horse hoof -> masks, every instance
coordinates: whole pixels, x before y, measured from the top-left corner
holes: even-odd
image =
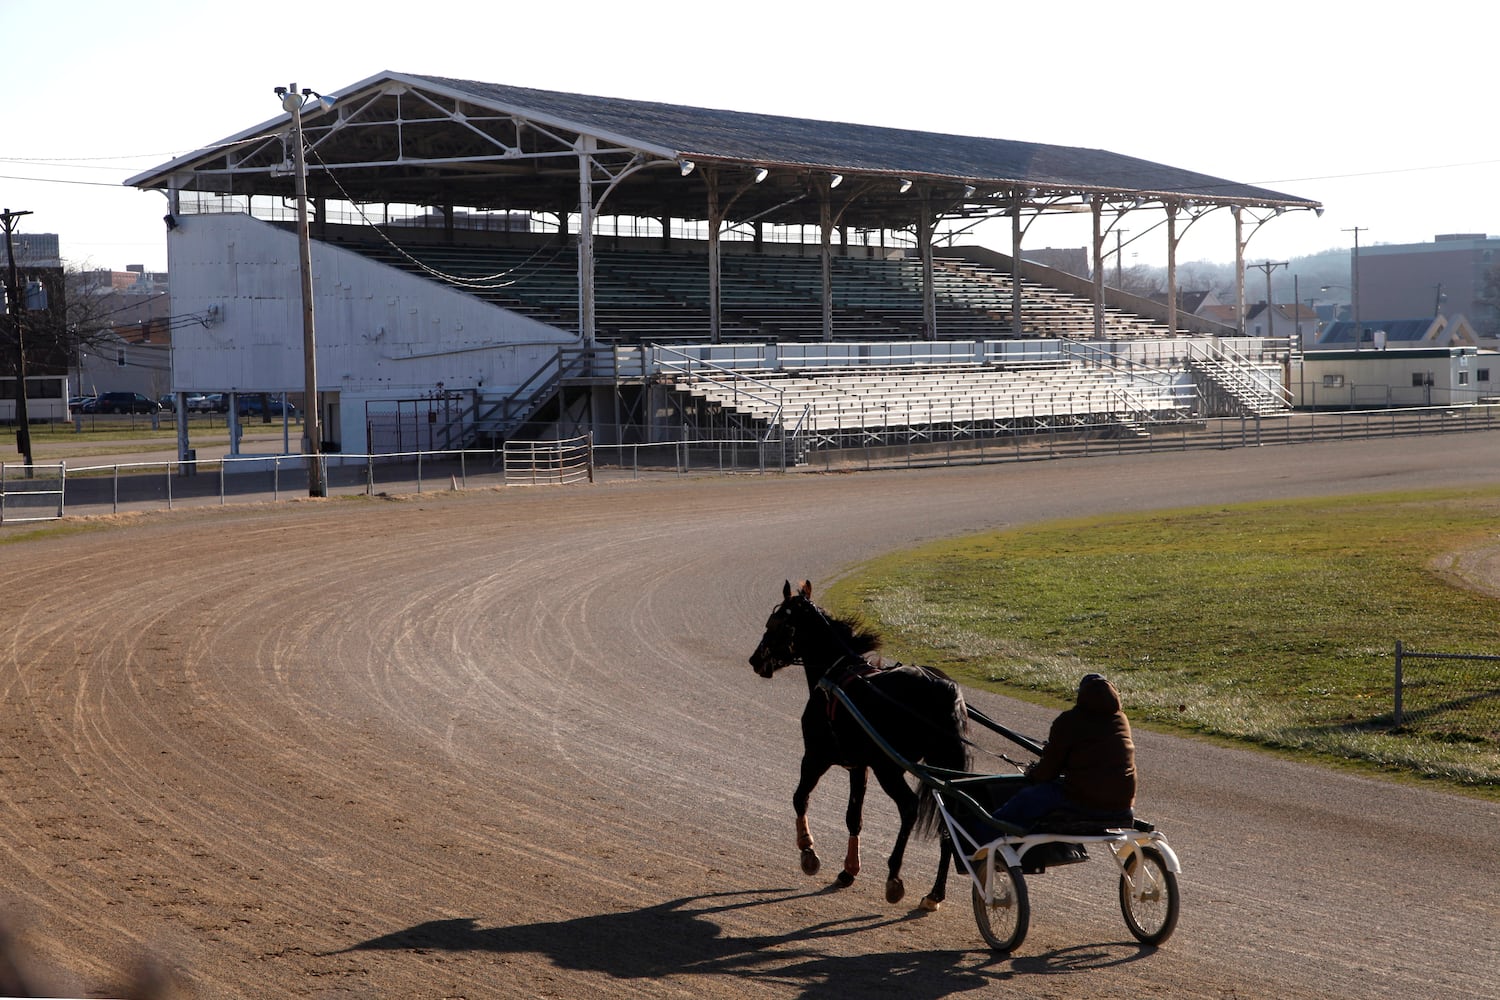
[[[886,897],[888,902],[893,904],[899,902],[904,897],[905,889],[903,881],[899,878],[893,878],[888,880],[886,887]]]
[[[930,895],[924,897],[920,903],[920,908],[925,911],[930,912],[935,912],[941,907],[942,901],[934,898]]]
[[[816,875],[820,869],[821,863],[819,858],[813,850],[809,849],[804,849],[801,855],[801,867],[804,873],[809,876]]]
[[[855,876],[846,871],[841,871],[838,875],[836,880],[837,884],[840,888],[847,888],[851,886],[855,880]]]

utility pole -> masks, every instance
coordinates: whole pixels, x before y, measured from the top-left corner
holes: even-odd
[[[304,429],[303,450],[307,457],[309,497],[326,497],[321,451],[321,420],[316,367],[316,345],[310,239],[307,204],[306,169],[302,116],[303,104],[310,98],[318,100],[325,108],[333,104],[309,89],[299,90],[294,82],[289,88],[276,87],[275,92],[292,121],[291,140],[293,145],[301,285],[304,365]]]
[[[12,326],[12,334],[15,350],[15,396],[17,428],[17,448],[24,458],[27,479],[34,475],[26,392],[26,370],[24,336],[21,314],[23,307],[22,293],[14,251],[13,234],[18,219],[32,212],[4,210],[0,214],[0,223],[5,231],[8,266],[7,270],[6,299]]]
[[[1250,264],[1246,267],[1260,269],[1265,273],[1267,294],[1266,298],[1267,316],[1268,325],[1267,329],[1268,337],[1274,337],[1274,311],[1272,307],[1271,275],[1275,269],[1289,266],[1288,262],[1267,262],[1259,264]]]
[[[1123,243],[1122,236],[1130,231],[1119,229],[1115,230],[1117,239],[1116,258],[1116,288],[1123,291]]]
[[[1352,320],[1354,324],[1354,333],[1355,349],[1359,351],[1362,341],[1362,330],[1360,321],[1358,260],[1359,252],[1359,235],[1361,231],[1367,231],[1366,227],[1353,227],[1341,231],[1353,233],[1353,251],[1351,275]]]

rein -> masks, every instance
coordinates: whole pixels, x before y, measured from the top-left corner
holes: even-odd
[[[871,676],[904,666],[898,662],[890,667],[873,665],[844,643],[837,629],[822,608],[802,597],[843,649],[843,654],[834,660],[825,673],[820,685],[825,684],[847,695],[849,685],[857,680],[865,682],[862,688],[926,727],[935,731],[941,728],[931,720],[920,715],[868,681]],[[1042,749],[1040,744],[995,722],[965,702],[967,716],[1038,755]],[[982,754],[1002,760],[1020,770],[1025,770],[1025,765],[1005,755],[985,748],[964,734],[960,739],[964,745]],[[827,716],[831,725],[835,719],[841,698],[827,697]],[[913,666],[937,679],[936,675],[921,666]]]

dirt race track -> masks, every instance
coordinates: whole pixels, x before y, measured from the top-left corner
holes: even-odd
[[[938,914],[913,910],[935,866],[936,844],[921,840],[908,855],[906,902],[883,901],[883,863],[896,823],[888,801],[871,790],[863,877],[847,891],[829,888],[842,842],[843,776],[830,774],[812,804],[826,874],[809,880],[798,871],[790,807],[806,686],[794,671],[765,682],[745,662],[786,577],[808,576],[822,587],[866,557],[937,536],[1090,512],[1500,481],[1500,438],[1472,435],[935,471],[704,479],[190,510],[126,519],[108,530],[0,547],[0,586],[9,608],[3,664],[3,907],[29,970],[55,993],[118,995],[145,955],[172,969],[171,996],[934,998],[943,997],[1500,998],[1500,806],[1140,731],[1141,811],[1167,832],[1184,861],[1182,924],[1163,949],[1139,949],[1121,922],[1108,857],[1032,879],[1032,934],[1011,958],[985,950],[958,877]],[[1044,732],[1051,712],[976,692],[977,705],[1024,732]]]

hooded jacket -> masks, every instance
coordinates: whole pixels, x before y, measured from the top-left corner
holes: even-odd
[[[1088,675],[1080,684],[1075,706],[1061,713],[1053,722],[1041,758],[1027,771],[1033,781],[1044,782],[1061,777],[1065,794],[1077,804],[1091,809],[1122,810],[1133,808],[1136,789],[1134,747],[1129,723],[1122,709],[1118,690],[1101,675]]]

